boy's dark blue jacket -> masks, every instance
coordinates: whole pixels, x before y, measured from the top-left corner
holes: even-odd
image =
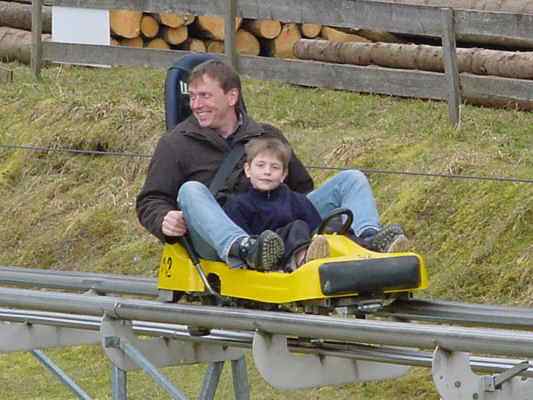
[[[267,229],[271,230],[275,230],[284,226],[296,220],[301,220],[307,223],[311,232],[318,227],[321,221],[320,215],[309,199],[304,194],[292,191],[285,184],[281,184],[279,187],[272,191],[259,191],[251,187],[247,192],[241,193],[231,197],[224,205],[224,209],[227,214],[235,223],[246,231],[249,235],[258,235]]]

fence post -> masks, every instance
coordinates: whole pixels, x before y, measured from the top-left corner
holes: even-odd
[[[449,8],[442,8],[442,17],[443,33],[442,37],[443,55],[444,68],[448,86],[448,111],[449,117],[454,127],[458,128],[460,125],[460,113],[461,95],[460,80],[457,63],[457,58],[456,47],[454,13],[453,9]]]
[[[31,63],[32,72],[35,79],[40,79],[40,74],[42,59],[42,0],[32,0],[32,40]]]
[[[13,80],[13,71],[4,67],[1,64],[0,66],[0,83],[3,82],[12,82]]]
[[[224,31],[224,42],[225,54],[229,64],[238,72],[238,61],[236,48],[235,43],[235,39],[236,35],[235,32],[236,24],[235,20],[236,16],[236,0],[226,0],[226,7]]]

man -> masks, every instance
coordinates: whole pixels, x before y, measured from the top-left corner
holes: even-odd
[[[215,199],[207,188],[225,157],[237,143],[245,143],[254,137],[272,137],[288,142],[279,130],[269,125],[255,122],[240,108],[241,84],[239,76],[231,67],[219,60],[210,60],[199,65],[192,71],[189,80],[190,107],[193,114],[170,132],[161,137],[151,161],[144,186],[137,198],[137,209],[139,220],[144,227],[161,240],[169,242],[188,233],[196,251],[202,258],[222,260],[235,267],[246,265],[251,268],[267,271],[273,267],[283,246],[281,238],[268,230],[256,238],[251,237],[239,227],[225,214],[220,205],[226,196],[247,190],[248,182],[243,172],[244,156],[226,179],[224,186]],[[381,228],[375,203],[370,186],[364,174],[358,171],[343,171],[327,181],[323,186],[313,191],[313,180],[293,152],[285,182],[292,190],[306,193],[323,218],[335,208],[342,207],[348,208],[355,214],[352,226],[355,240],[366,247],[378,251],[394,251],[404,245],[407,240],[398,224]]]

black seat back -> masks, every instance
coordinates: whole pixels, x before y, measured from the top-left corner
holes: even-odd
[[[168,69],[165,84],[165,118],[167,131],[171,130],[179,123],[188,117],[191,112],[189,105],[189,100],[187,83],[190,72],[198,65],[209,60],[220,60],[220,58],[214,55],[206,53],[201,53],[197,54],[189,54],[181,58],[173,65]],[[241,93],[240,100],[241,111],[245,112],[245,107]]]

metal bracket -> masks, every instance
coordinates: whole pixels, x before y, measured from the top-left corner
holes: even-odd
[[[523,400],[533,398],[533,380],[518,375],[530,367],[530,363],[526,361],[520,363],[500,374],[480,376],[473,373],[470,366],[469,354],[461,352],[451,352],[438,347],[434,351],[432,366],[433,379],[439,393],[443,400]]]
[[[98,333],[81,329],[32,324],[9,322],[0,322],[0,353],[5,353],[23,351],[29,351],[35,349],[41,349],[53,347],[61,347],[79,345],[96,344],[100,342]]]
[[[215,344],[196,342],[186,342],[164,337],[148,339],[140,339],[133,333],[131,321],[113,319],[105,316],[102,321],[100,330],[102,343],[105,352],[115,366],[126,371],[140,368],[129,359],[120,349],[113,345],[112,340],[126,341],[141,352],[154,366],[159,367],[174,365],[215,362],[220,361],[240,359],[244,354],[243,350]]]
[[[409,371],[409,366],[394,365],[367,361],[349,359],[331,356],[310,354],[291,354],[288,349],[286,335],[272,335],[262,332],[256,332],[253,341],[253,355],[256,367],[264,379],[272,386],[279,389],[297,389],[383,379],[400,377]]]

